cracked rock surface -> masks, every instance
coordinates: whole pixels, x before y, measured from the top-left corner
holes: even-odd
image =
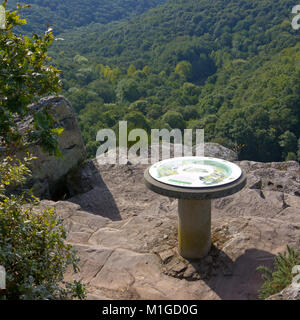
[[[300,246],[300,168],[298,163],[293,161],[280,163],[260,163],[248,161],[235,162],[246,171],[248,178],[247,186],[241,191],[229,197],[213,200],[212,204],[212,248],[208,256],[200,260],[186,260],[177,254],[177,200],[161,196],[152,192],[145,187],[143,181],[143,173],[147,165],[98,165],[96,161],[89,161],[68,179],[76,191],[74,196],[65,201],[42,201],[42,206],[54,206],[58,215],[62,217],[66,226],[70,230],[67,240],[79,251],[81,271],[74,275],[71,270],[66,273],[66,280],[79,279],[86,284],[89,299],[257,299],[257,292],[262,284],[261,274],[255,269],[260,265],[272,266],[274,255],[285,250],[287,244],[294,246]]]

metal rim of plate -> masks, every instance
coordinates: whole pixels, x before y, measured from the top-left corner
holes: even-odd
[[[189,188],[212,188],[231,183],[239,179],[242,174],[241,168],[235,164],[226,160],[210,157],[202,157],[191,156],[187,157],[178,157],[162,160],[152,165],[149,169],[150,176],[161,183],[178,187]],[[178,166],[179,163],[184,161],[188,163],[175,168],[178,172],[173,175],[158,177],[158,169],[166,166],[165,170],[172,165]],[[215,183],[212,179],[211,182],[204,180],[216,174],[216,169],[222,170],[221,176],[222,180]],[[201,176],[197,171],[197,165],[199,169],[204,171],[211,170],[211,174],[205,174]],[[193,169],[194,166],[195,170],[195,174],[187,172],[181,173],[184,171],[184,167]],[[227,176],[223,176],[225,171],[229,171],[231,173]],[[194,176],[201,177],[199,180]],[[194,163],[199,162],[201,163]]]
[[[192,188],[170,185],[159,181],[155,179],[151,176],[149,172],[150,166],[144,172],[144,182],[147,187],[154,192],[166,196],[179,199],[196,200],[206,200],[225,197],[233,194],[241,190],[245,186],[247,182],[247,178],[245,174],[241,168],[241,174],[239,178],[229,183],[221,185],[215,186],[204,187],[196,188]]]

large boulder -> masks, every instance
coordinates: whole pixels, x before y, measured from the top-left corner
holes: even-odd
[[[65,186],[65,177],[71,170],[79,166],[86,158],[86,151],[77,121],[71,105],[63,96],[51,96],[42,99],[36,104],[30,105],[29,107],[36,110],[41,110],[47,107],[55,122],[55,127],[62,127],[65,129],[59,137],[59,148],[64,158],[58,158],[43,152],[39,146],[33,144],[29,148],[29,152],[38,158],[33,161],[31,166],[32,176],[25,187],[33,187],[34,193],[38,196],[45,199],[59,199],[69,192]],[[25,128],[34,119],[30,118],[20,124]],[[22,158],[23,154],[18,154],[18,158]]]
[[[219,158],[229,161],[234,161],[238,160],[238,156],[236,152],[221,145],[217,143],[213,143],[209,142],[204,144],[204,156],[208,157],[212,157]],[[197,146],[193,147],[196,148],[197,148]]]

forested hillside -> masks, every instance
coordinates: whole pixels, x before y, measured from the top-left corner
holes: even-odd
[[[62,71],[63,93],[72,103],[77,113],[89,156],[94,158],[98,144],[95,140],[97,131],[102,128],[117,128],[119,120],[127,120],[132,127],[155,128],[205,128],[205,141],[215,141],[239,151],[240,159],[267,161],[278,161],[288,159],[300,159],[300,32],[291,28],[293,0],[171,0],[142,14],[104,29],[102,25],[92,24],[60,35],[66,40],[57,42],[50,50],[50,55],[54,57],[53,61]]]
[[[22,31],[29,33],[34,32],[32,31],[39,33],[45,31],[47,24],[54,28],[54,31],[56,35],[64,31],[72,29],[75,27],[85,26],[91,23],[106,24],[111,22],[129,18],[140,14],[147,10],[167,1],[165,0],[80,0],[69,0],[65,1],[59,0],[8,0],[7,8],[12,9],[16,8],[17,3],[24,4],[30,4],[32,7],[23,9],[24,15],[30,24],[22,27]]]
[[[94,156],[97,146],[95,139],[96,133],[100,128],[116,126],[119,120],[127,119],[131,125],[147,128],[175,127],[184,128],[204,128],[206,141],[216,141],[239,151],[240,157],[265,161],[291,159],[299,157],[298,149],[300,109],[300,64],[299,45],[300,33],[291,28],[291,12],[294,2],[289,0],[273,1],[224,1],[219,0],[185,1],[171,0],[165,4],[127,22],[122,23],[102,33],[88,32],[88,28],[64,35],[65,41],[56,44],[55,60],[63,71],[65,95],[70,99],[79,114],[80,123],[90,156]]]

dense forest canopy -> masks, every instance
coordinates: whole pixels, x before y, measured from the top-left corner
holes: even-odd
[[[99,19],[93,19],[93,23],[59,34],[65,41],[58,41],[50,50],[50,55],[55,58],[51,61],[62,70],[63,93],[72,103],[77,113],[89,156],[94,157],[97,149],[96,134],[99,129],[108,127],[117,129],[118,120],[127,120],[132,127],[155,128],[205,128],[205,141],[214,141],[237,150],[241,159],[268,161],[293,160],[300,159],[300,31],[291,27],[292,16],[291,11],[296,2],[288,0],[200,0],[170,0],[165,3],[138,15],[104,27]],[[87,7],[91,1],[81,1]]]
[[[47,24],[55,28],[57,34],[66,30],[88,25],[94,22],[101,24],[107,24],[111,22],[129,18],[140,14],[147,10],[165,2],[167,0],[81,0],[69,0],[65,1],[59,0],[8,0],[7,8],[16,8],[16,3],[25,4],[29,4],[32,6],[26,10],[26,7],[23,11],[29,23],[27,25],[23,26],[21,30],[27,32],[40,32],[45,31]]]

